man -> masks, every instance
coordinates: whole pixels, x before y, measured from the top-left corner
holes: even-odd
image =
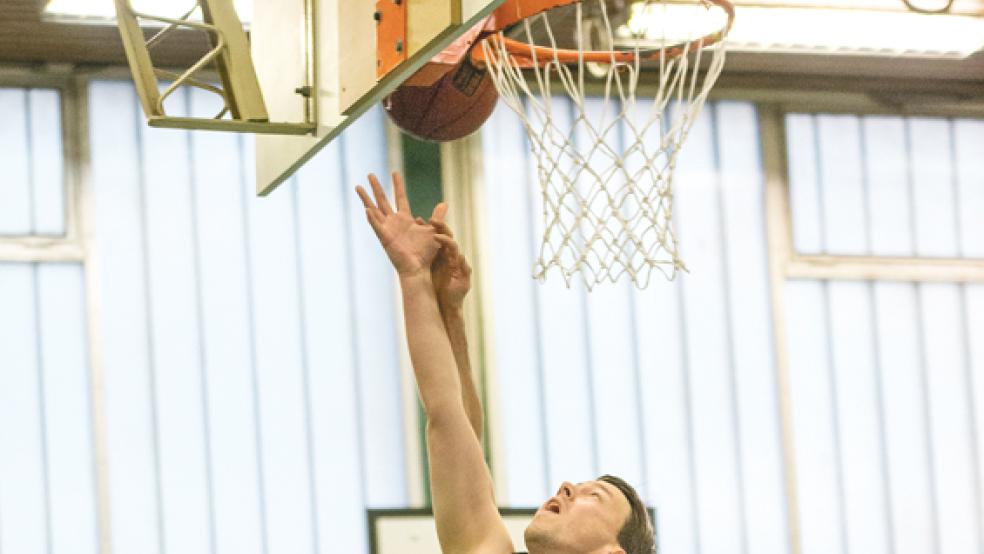
[[[373,198],[361,186],[356,189],[366,208],[367,218],[398,274],[401,287],[407,337],[413,368],[427,419],[427,444],[433,508],[440,545],[446,554],[508,554],[515,551],[497,508],[491,475],[482,455],[482,412],[470,373],[462,312],[462,302],[470,287],[470,269],[444,220],[447,208],[443,203],[436,207],[429,222],[412,216],[401,175],[393,173],[396,210],[391,207],[375,175],[369,175]],[[633,488],[617,477],[607,476],[577,485],[566,482],[538,510],[524,534],[529,554],[650,554],[655,551],[653,534],[645,508]]]

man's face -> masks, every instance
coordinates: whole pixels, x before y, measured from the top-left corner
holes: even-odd
[[[562,484],[556,495],[547,500],[538,510],[525,532],[525,542],[530,553],[545,552],[583,553],[587,554],[621,552],[617,539],[618,533],[631,511],[628,501],[617,487],[602,481],[588,481],[576,485],[566,482]]]

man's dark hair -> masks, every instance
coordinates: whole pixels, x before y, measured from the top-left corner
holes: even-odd
[[[609,475],[605,475],[597,479],[614,486],[621,491],[629,503],[631,511],[618,533],[617,538],[620,547],[625,550],[627,554],[656,554],[655,536],[650,520],[648,511],[635,489],[621,478]]]

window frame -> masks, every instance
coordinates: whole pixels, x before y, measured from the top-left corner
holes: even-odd
[[[0,262],[83,262],[85,257],[83,204],[84,188],[84,173],[87,167],[86,158],[87,138],[83,87],[68,66],[47,66],[41,70],[16,67],[0,67],[0,86],[7,88],[38,89],[50,89],[58,92],[62,135],[64,214],[65,233],[59,236],[38,234],[12,235],[0,235]]]
[[[793,239],[793,229],[787,157],[786,116],[792,113],[833,113],[863,116],[877,115],[955,117],[967,114],[962,110],[907,110],[903,108],[896,112],[875,109],[848,99],[842,104],[812,104],[757,103],[764,169],[768,239],[770,253],[786,278],[837,280],[874,280],[965,283],[984,282],[984,260],[973,258],[945,258],[910,256],[850,255],[839,254],[806,254],[796,251]],[[984,117],[984,111],[973,116]]]

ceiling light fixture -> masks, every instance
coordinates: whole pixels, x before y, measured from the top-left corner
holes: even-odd
[[[984,48],[984,18],[966,15],[932,15],[907,11],[885,11],[841,8],[737,6],[734,24],[727,41],[729,50],[744,51],[821,54],[947,58],[963,59]],[[669,42],[685,40],[686,36],[672,36],[673,29],[699,37],[708,29],[719,28],[723,21],[721,10],[709,10],[698,5],[670,4],[662,2],[637,2],[631,6],[630,20],[616,31],[618,46],[629,47],[639,41],[644,45],[653,46],[662,41]]]

